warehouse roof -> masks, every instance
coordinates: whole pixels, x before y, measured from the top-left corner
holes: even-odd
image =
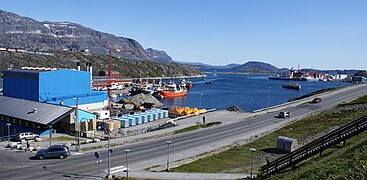
[[[0,96],[0,114],[12,117],[29,121],[45,125],[53,124],[60,120],[71,113],[74,109],[70,107],[49,104],[26,100],[15,98],[8,97],[4,96]]]

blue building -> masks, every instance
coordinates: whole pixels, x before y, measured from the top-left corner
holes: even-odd
[[[74,107],[78,106],[78,112],[76,115],[75,111],[69,113],[67,120],[63,119],[62,123],[52,122],[54,124],[53,128],[58,128],[63,132],[71,132],[80,129],[87,131],[92,129],[89,128],[96,126],[87,125],[86,122],[95,124],[95,115],[91,111],[104,109],[108,104],[108,99],[107,92],[97,91],[93,91],[91,88],[91,72],[80,71],[68,69],[58,70],[23,69],[19,70],[7,70],[3,71],[3,95],[7,97],[32,101],[33,102],[38,102],[42,104],[53,104],[59,106],[51,106],[54,107]],[[26,123],[12,126],[17,128],[18,132],[24,130],[24,128],[33,128],[33,126],[24,126],[32,123],[37,125],[36,121],[32,119],[28,119],[24,118],[20,121]],[[14,106],[14,112],[7,111],[0,115],[4,115],[6,117],[17,119],[17,114],[19,110]],[[33,129],[39,132],[49,125],[48,123],[34,127],[41,127],[38,129]],[[10,101],[0,102],[0,104],[5,108]],[[79,122],[75,124],[76,116]],[[43,106],[39,108],[47,107],[50,106]]]
[[[91,91],[91,76],[90,72],[80,71],[67,69],[61,70],[46,71],[36,70],[25,70],[5,70],[3,73],[3,95],[5,96],[53,104],[58,104],[68,106],[74,106],[78,103],[80,109],[87,110],[102,109],[108,104],[108,97],[106,92],[96,91]]]

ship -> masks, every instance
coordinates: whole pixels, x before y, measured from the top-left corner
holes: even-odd
[[[166,85],[162,88],[163,89],[156,92],[161,96],[165,98],[168,97],[177,97],[184,96],[188,93],[187,92],[186,88],[182,88],[181,86],[177,86],[176,84],[168,84]]]

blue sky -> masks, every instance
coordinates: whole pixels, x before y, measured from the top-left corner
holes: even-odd
[[[145,48],[153,48],[166,51],[174,60],[183,61],[201,62],[213,65],[225,65],[231,63],[237,63],[242,64],[251,60],[255,60],[270,63],[278,67],[296,67],[298,63],[304,68],[333,69],[367,69],[367,1],[363,0],[248,0],[106,0],[67,0],[61,1],[39,0],[1,0],[0,10],[1,9],[41,21],[65,21],[74,22],[104,32],[135,39]]]

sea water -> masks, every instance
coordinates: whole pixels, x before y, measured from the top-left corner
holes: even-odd
[[[206,73],[207,77],[205,79],[201,78],[190,79],[193,84],[193,88],[188,90],[187,96],[181,97],[176,97],[166,98],[159,100],[166,106],[177,106],[194,108],[194,107],[210,109],[214,108],[220,110],[225,109],[233,105],[238,106],[242,109],[247,112],[280,104],[286,103],[289,98],[298,97],[318,90],[340,86],[346,86],[350,84],[339,82],[309,81],[293,81],[271,80],[267,79],[269,75],[263,74],[232,74],[210,73]],[[286,89],[281,87],[283,84],[297,83],[301,85],[301,90]]]

